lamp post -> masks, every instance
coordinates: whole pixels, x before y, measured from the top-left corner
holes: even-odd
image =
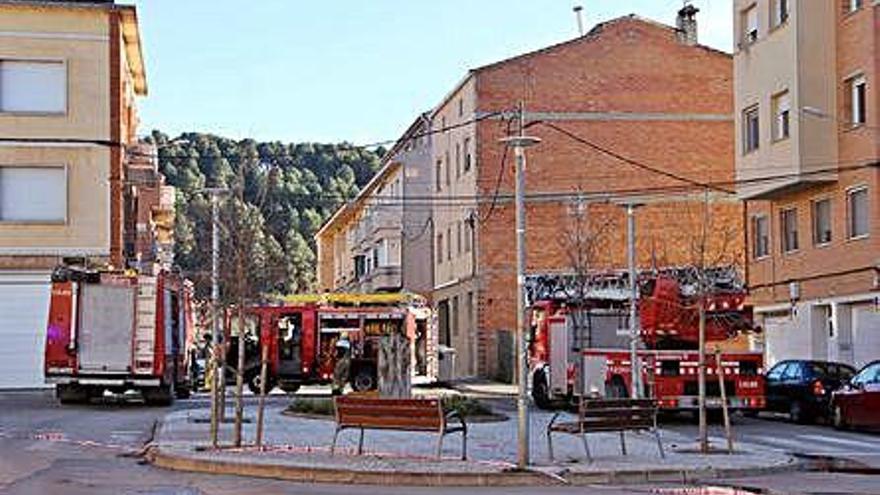
[[[525,148],[538,144],[541,139],[524,135],[525,128],[524,107],[520,102],[519,111],[519,135],[503,138],[501,142],[514,149],[515,158],[516,193],[515,191],[516,241],[517,253],[516,260],[517,282],[517,326],[516,330],[517,340],[517,363],[518,397],[517,401],[518,417],[518,469],[525,469],[529,463],[529,424],[527,387],[528,367],[528,338],[525,330],[526,320],[526,305],[524,288],[526,251],[525,240],[525,179],[524,174],[526,163]]]

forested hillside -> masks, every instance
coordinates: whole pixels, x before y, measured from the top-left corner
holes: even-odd
[[[208,134],[189,133],[173,138],[155,130],[148,139],[158,145],[159,165],[169,184],[177,187],[175,261],[196,284],[199,295],[206,296],[211,265],[211,198],[199,190],[206,187],[224,187],[232,190],[221,202],[221,265],[226,297],[231,296],[228,288],[236,284],[236,260],[244,259],[246,284],[251,297],[271,292],[288,293],[312,290],[314,286],[316,257],[312,236],[320,226],[343,202],[354,197],[378,169],[382,149],[371,151],[345,144],[291,144],[228,139]]]

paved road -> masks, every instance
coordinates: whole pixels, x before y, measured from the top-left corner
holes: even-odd
[[[133,456],[150,437],[154,422],[168,412],[168,408],[148,408],[138,404],[105,403],[74,407],[57,405],[49,393],[30,392],[0,394],[0,494],[98,495],[102,494],[179,495],[227,495],[243,493],[340,495],[352,493],[351,486],[305,485],[276,481],[179,473],[161,470],[145,464]],[[737,426],[738,436],[782,450],[818,454],[831,454],[880,464],[880,436],[834,431],[825,427],[793,425],[777,420],[740,419]],[[768,487],[790,493],[880,493],[880,477],[845,474],[817,473],[797,473],[783,476],[736,480],[728,482],[753,487]],[[534,489],[439,490],[377,487],[358,487],[357,492],[363,495],[384,494],[460,493],[477,494],[534,494]],[[598,493],[612,495],[626,493],[672,493],[680,487],[671,485],[650,486],[541,489],[541,493]],[[675,430],[696,436],[694,425],[683,422],[670,425]],[[204,399],[178,402],[176,408],[205,407]],[[272,401],[285,402],[285,397],[273,397]]]

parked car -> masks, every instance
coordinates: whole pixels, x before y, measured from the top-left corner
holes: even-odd
[[[767,372],[765,379],[767,404],[766,411],[787,413],[792,421],[800,423],[813,421],[818,417],[827,417],[832,392],[847,383],[855,374],[855,369],[849,365],[833,362],[805,360],[786,360],[777,364]]]
[[[831,399],[831,419],[834,426],[840,429],[850,427],[868,429],[880,429],[880,360],[871,363],[862,368],[849,382],[840,389],[834,392]]]

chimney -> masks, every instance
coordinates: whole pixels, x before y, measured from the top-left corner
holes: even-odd
[[[696,15],[700,10],[689,3],[678,11],[676,24],[679,41],[684,44],[691,46],[696,45],[698,42]]]
[[[575,14],[578,28],[579,36],[583,36],[584,34],[583,20],[582,15],[583,7],[579,5],[572,8]]]

